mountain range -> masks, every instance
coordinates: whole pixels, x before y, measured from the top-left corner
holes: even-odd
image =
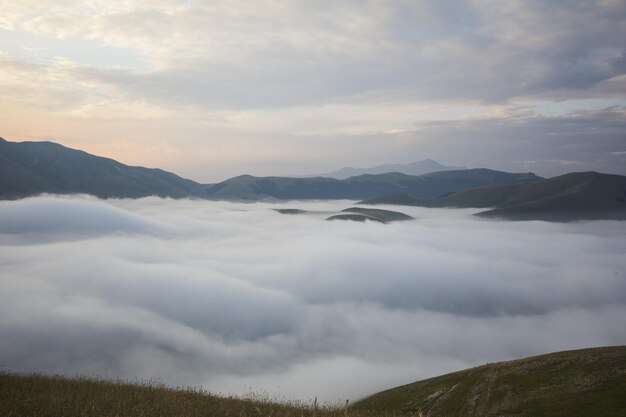
[[[390,173],[373,175],[366,174],[339,180],[332,178],[318,177],[308,178],[239,176],[209,187],[204,198],[231,200],[257,200],[267,198],[283,200],[320,199],[364,199],[391,193],[405,193],[417,198],[426,199],[438,197],[462,189],[490,185],[532,182],[541,180],[541,178],[531,173],[509,173],[485,169],[467,169],[469,170],[444,171],[414,176],[398,173]]]
[[[111,159],[96,156],[51,142],[10,142],[0,138],[0,199],[15,199],[45,193],[69,194],[82,193],[89,194],[102,198],[136,198],[154,195],[162,197],[249,201],[272,199],[365,199],[392,193],[405,193],[418,198],[433,198],[461,189],[479,186],[537,181],[541,178],[529,173],[518,174],[482,169],[447,171],[414,176],[399,173],[365,174],[341,180],[322,177],[307,178],[238,176],[216,184],[201,184],[162,170],[128,166]]]
[[[51,142],[10,142],[0,138],[0,199],[16,199],[45,193],[58,194],[88,194],[103,198],[136,198],[150,196],[240,201],[341,199],[362,200],[361,204],[384,204],[435,207],[465,207],[490,209],[476,215],[514,220],[535,220],[562,221],[604,219],[626,219],[626,177],[593,172],[571,173],[547,179],[542,178],[532,173],[511,173],[481,168],[439,171],[416,175],[393,172],[357,175],[342,179],[323,177],[300,178],[290,177],[260,177],[242,175],[214,184],[202,184],[160,169],[129,166],[108,158],[99,157]],[[438,168],[443,167],[430,159],[416,163],[422,167]],[[382,165],[371,170],[381,169],[394,165]]]

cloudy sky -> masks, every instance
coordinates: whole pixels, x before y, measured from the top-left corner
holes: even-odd
[[[0,0],[0,135],[8,140],[51,140],[131,164],[162,167],[198,181],[213,182],[238,174],[277,175],[321,173],[344,166],[367,166],[387,162],[410,162],[428,157],[450,165],[481,166],[513,171],[530,171],[549,176],[571,171],[594,170],[626,174],[626,3],[622,0],[526,0],[314,1],[203,1],[187,0],[122,1]]]
[[[97,200],[92,197],[56,197],[0,201],[0,369],[143,379],[156,378],[170,385],[200,385],[214,392],[245,394],[250,391],[294,399],[351,400],[383,389],[480,364],[569,349],[626,344],[626,222],[608,221],[566,223],[492,221],[473,217],[470,210],[403,208],[418,220],[389,224],[325,221],[323,215],[284,216],[270,209],[282,206],[265,203],[246,204],[150,198],[135,200]],[[340,210],[351,202],[327,202],[291,202],[289,206],[312,210]]]

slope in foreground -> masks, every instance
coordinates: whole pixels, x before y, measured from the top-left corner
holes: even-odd
[[[626,416],[626,346],[567,351],[532,357],[519,360],[490,364],[417,382],[378,393],[355,404],[353,409],[374,411],[384,413],[391,412],[406,415],[414,415],[419,412],[432,417],[497,417],[537,417],[541,416],[560,417],[579,417],[598,416],[609,417]]]

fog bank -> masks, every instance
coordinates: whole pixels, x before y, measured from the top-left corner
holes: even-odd
[[[599,221],[564,224],[495,221],[473,218],[470,210],[399,208],[417,220],[390,224],[323,221],[323,215],[280,215],[271,208],[287,207],[311,210],[335,210],[350,207],[350,202],[304,202],[243,204],[154,198],[101,201],[92,198],[47,196],[0,203],[0,365],[9,370],[159,379],[170,385],[201,385],[210,391],[242,394],[253,390],[289,398],[334,400],[355,399],[378,390],[475,365],[560,350],[626,343],[626,222]]]

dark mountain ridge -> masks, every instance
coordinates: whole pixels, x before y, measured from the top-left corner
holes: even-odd
[[[485,169],[469,169],[467,170],[445,171],[413,176],[395,172],[375,175],[365,174],[341,180],[321,177],[307,178],[273,177],[255,177],[248,175],[235,177],[210,187],[207,191],[207,198],[216,199],[232,199],[257,200],[266,197],[283,200],[298,199],[364,199],[391,193],[404,193],[417,198],[426,199],[438,197],[462,189],[488,185],[532,182],[542,179],[531,173],[509,173]]]
[[[197,183],[160,169],[127,166],[112,159],[96,156],[51,142],[9,142],[0,138],[0,198],[9,199],[20,198],[45,193],[73,194],[78,193],[90,194],[102,198],[134,198],[152,196],[179,198],[201,196],[206,186]]]

